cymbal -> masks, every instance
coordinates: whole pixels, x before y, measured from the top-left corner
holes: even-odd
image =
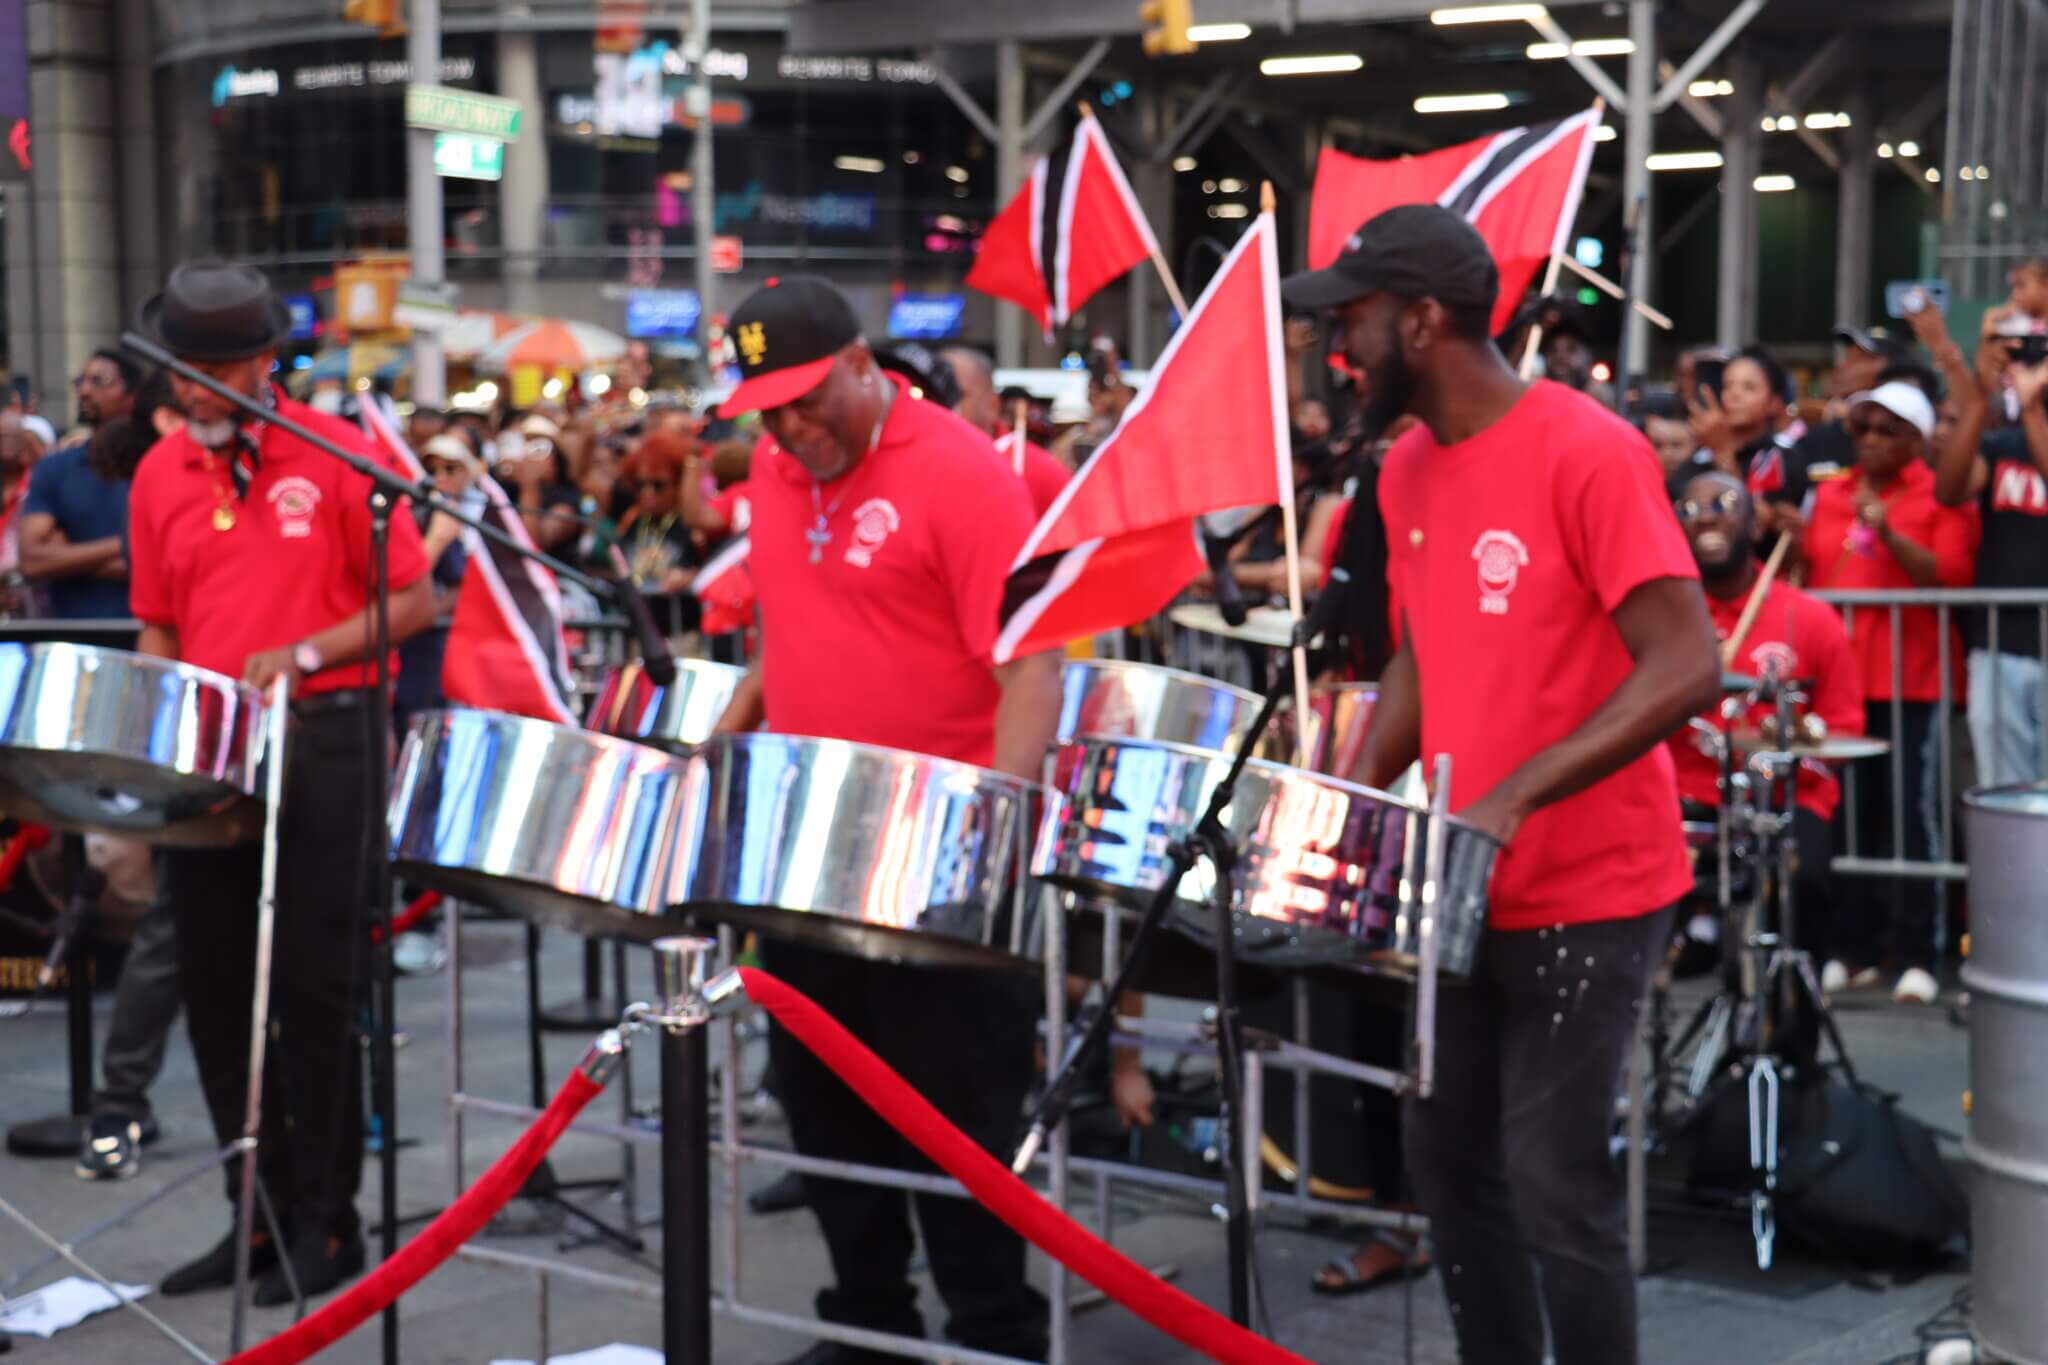
[[[1829,736],[1818,742],[1799,740],[1788,746],[1779,745],[1775,737],[1766,735],[1758,729],[1736,729],[1732,737],[1736,750],[1743,753],[1768,752],[1790,752],[1800,757],[1836,761],[1848,761],[1881,756],[1891,752],[1890,742],[1880,739],[1855,735]]]
[[[1191,602],[1177,605],[1169,610],[1168,616],[1175,624],[1186,628],[1274,648],[1286,648],[1291,646],[1294,618],[1290,612],[1277,607],[1257,606],[1249,608],[1247,619],[1242,625],[1232,626],[1224,622],[1219,605],[1207,602]]]

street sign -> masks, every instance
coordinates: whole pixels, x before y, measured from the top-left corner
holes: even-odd
[[[414,83],[407,86],[405,112],[407,126],[508,141],[517,139],[522,108],[518,101],[442,86]]]
[[[742,270],[743,256],[742,238],[734,235],[712,236],[709,246],[710,269],[715,273],[733,274]]]
[[[398,283],[395,305],[391,313],[391,320],[396,325],[421,331],[440,332],[452,324],[460,288],[452,283],[428,284],[408,279]]]
[[[436,132],[434,140],[434,164],[437,175],[446,178],[457,178],[485,181],[502,180],[505,143],[496,139],[460,133]]]

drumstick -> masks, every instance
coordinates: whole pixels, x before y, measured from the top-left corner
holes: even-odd
[[[1014,472],[1021,477],[1024,471],[1025,455],[1027,405],[1022,399],[1013,403],[1014,416],[1013,421],[1014,436],[1011,457]]]
[[[1788,551],[1792,538],[1789,534],[1781,533],[1777,544],[1769,558],[1731,634],[1723,644],[1721,656],[1724,670],[1729,667],[1747,636]]]

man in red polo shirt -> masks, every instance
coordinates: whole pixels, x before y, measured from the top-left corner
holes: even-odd
[[[1760,677],[1768,673],[1798,685],[1810,697],[1802,713],[1820,717],[1831,736],[1862,734],[1865,721],[1862,684],[1842,621],[1833,609],[1780,579],[1773,581],[1729,667],[1735,672]],[[1689,480],[1674,505],[1697,564],[1718,637],[1727,641],[1747,607],[1759,577],[1755,548],[1756,516],[1751,494],[1738,478],[1712,469]],[[1798,852],[1796,944],[1817,962],[1828,962],[1832,936],[1831,828],[1839,805],[1840,785],[1832,768],[1811,758],[1801,763],[1796,780],[1794,831]],[[1706,739],[1688,726],[1669,741],[1682,799],[1710,808],[1720,806],[1720,763]],[[1775,705],[1760,702],[1742,722],[1754,728],[1775,714]],[[1720,728],[1717,707],[1702,717]]]
[[[1970,586],[1981,524],[1975,506],[1943,507],[1936,499],[1934,474],[1923,456],[1937,416],[1924,391],[1910,382],[1892,381],[1850,398],[1848,424],[1858,460],[1854,475],[1819,484],[1802,544],[1811,588],[1890,590]],[[1880,607],[1856,610],[1849,630],[1864,685],[1867,732],[1894,744],[1892,761],[1866,764],[1857,777],[1856,832],[1859,856],[1928,861],[1939,843],[1938,778],[1932,770],[1930,740],[1942,691],[1940,622],[1935,607],[1906,607],[1899,612],[1899,686],[1894,688],[1891,612]],[[1899,972],[1893,996],[1903,1002],[1930,1003],[1936,998],[1934,923],[1939,883],[1886,878],[1856,878],[1857,903],[1840,919],[1847,936],[1838,947],[1850,982],[1873,981],[1888,955]],[[1892,825],[1894,771],[1903,785],[1904,829]],[[1964,654],[1952,637],[1946,656],[1959,666]],[[1893,698],[1898,698],[1901,724],[1893,725]]]
[[[1020,435],[1004,413],[994,383],[994,364],[986,354],[968,347],[948,347],[940,356],[952,369],[962,395],[954,410],[977,430],[994,438],[997,452],[1027,484],[1036,514],[1042,517],[1070,478],[1070,470],[1049,452]]]
[[[850,305],[826,279],[796,274],[770,281],[736,308],[730,322],[743,380],[719,415],[758,410],[774,446],[758,451],[751,472],[751,562],[762,624],[758,685],[742,689],[720,728],[772,730],[896,747],[1035,778],[1058,723],[1059,657],[1045,653],[997,667],[992,661],[1001,592],[1010,564],[1035,522],[1029,497],[983,433],[879,368]],[[870,963],[772,940],[763,943],[764,961],[861,1037],[976,1141],[993,1151],[1013,1140],[1032,1070],[1036,993],[1021,976]],[[933,1277],[950,1314],[946,1334],[968,1348],[1038,1360],[1046,1348],[1045,1300],[1026,1284],[1023,1242],[972,1201],[922,1193],[913,1198]],[[885,1188],[805,1177],[807,1201],[824,1231],[837,1283],[817,1295],[817,1313],[830,1322],[913,1336],[924,1333],[908,1271],[913,1242],[905,1195]],[[808,1155],[887,1165],[911,1164],[907,1147],[801,1045],[774,1027],[770,1054],[795,1148]],[[826,1341],[799,1358],[806,1365],[864,1365],[897,1357]]]
[[[173,395],[188,421],[145,454],[130,487],[128,541],[131,611],[143,624],[137,649],[263,686],[288,678],[294,714],[279,823],[276,940],[271,989],[275,1074],[264,1090],[258,1173],[276,1207],[299,1288],[322,1293],[362,1269],[364,1250],[355,1205],[364,1139],[359,1048],[351,1026],[367,939],[365,850],[383,831],[368,811],[374,766],[390,762],[384,745],[369,745],[370,717],[389,715],[366,658],[370,483],[337,459],[242,411],[201,386],[173,377]],[[177,926],[184,1005],[205,1097],[220,1144],[239,1139],[244,1125],[261,847],[164,850],[165,889]],[[277,396],[268,380],[291,318],[262,275],[247,266],[201,261],[175,268],[164,292],[143,306],[137,329],[215,380],[365,458],[379,459],[358,428]],[[393,515],[390,534],[391,634],[395,646],[429,624],[434,608],[421,538],[410,515]],[[233,1282],[234,1234],[162,1280],[166,1296],[225,1286]],[[259,1224],[251,1250],[257,1305],[282,1304],[291,1298],[279,1251]],[[239,1175],[230,1163],[226,1187],[233,1200]]]
[[[1363,225],[1330,267],[1286,282],[1289,308],[1336,311],[1347,359],[1364,374],[1368,432],[1409,411],[1421,421],[1386,454],[1377,484],[1401,626],[1364,745],[1362,780],[1384,788],[1414,760],[1450,756],[1453,807],[1504,844],[1490,887],[1488,933],[1474,980],[1438,996],[1436,1092],[1405,1106],[1407,1162],[1430,1225],[1465,1365],[1530,1365],[1544,1358],[1546,1318],[1556,1365],[1634,1365],[1639,1351],[1621,1175],[1607,1145],[1620,1074],[1651,967],[1663,956],[1673,904],[1690,885],[1666,737],[1719,695],[1714,638],[1691,557],[1669,513],[1657,462],[1642,436],[1595,402],[1552,382],[1522,383],[1492,343],[1488,325],[1499,277],[1485,243],[1461,216],[1436,205],[1391,208]]]

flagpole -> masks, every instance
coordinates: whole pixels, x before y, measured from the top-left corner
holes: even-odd
[[[1185,320],[1188,315],[1188,305],[1154,237],[1150,246],[1150,258],[1158,273],[1170,302],[1180,319]],[[1093,107],[1085,100],[1077,101],[1078,112],[1083,119],[1093,121],[1096,117]]]
[[[1558,236],[1554,238],[1552,251],[1538,298],[1539,305],[1554,292],[1563,262],[1561,252],[1557,249],[1562,243],[1567,224],[1560,222]],[[1543,329],[1539,321],[1532,326],[1526,348],[1517,368],[1522,378],[1526,380],[1532,378]],[[1592,108],[1593,122],[1598,123],[1605,109],[1605,99],[1596,95]],[[1575,218],[1576,210],[1575,203],[1570,211]],[[1585,136],[1591,137],[1590,128]],[[1581,160],[1582,172],[1585,163]]]
[[[1291,617],[1297,622],[1303,619],[1304,611],[1299,532],[1292,467],[1290,427],[1279,425],[1279,486],[1288,598]],[[1306,646],[1297,642],[1290,650],[1294,684],[1296,752],[1294,762],[1303,767],[1310,766],[1311,727],[1315,724],[1311,708]],[[1269,220],[1276,210],[1275,195],[1270,181],[1261,181],[1261,215]],[[1284,375],[1275,374],[1268,381],[1281,383],[1280,393],[1285,394]],[[1275,352],[1268,364],[1285,364],[1279,352]]]
[[[1011,459],[1014,472],[1020,476],[1024,474],[1026,431],[1027,427],[1026,420],[1028,405],[1024,400],[1016,400],[1013,404],[1013,427],[1014,435]]]

